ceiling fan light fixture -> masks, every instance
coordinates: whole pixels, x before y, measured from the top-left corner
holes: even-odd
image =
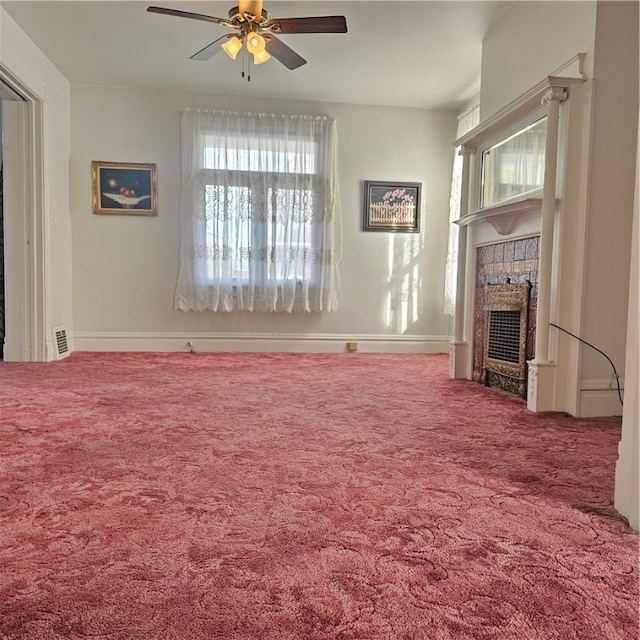
[[[151,6],[147,7],[148,12],[214,23],[236,31],[223,35],[192,55],[189,59],[201,61],[208,60],[222,49],[234,61],[245,45],[248,53],[254,55],[254,64],[262,64],[272,57],[288,69],[293,70],[305,65],[307,61],[276,36],[288,34],[347,33],[347,25],[345,16],[312,16],[272,19],[268,11],[264,10],[262,0],[238,0],[238,4],[230,9],[227,18],[220,18],[203,14],[162,7]],[[242,77],[246,76],[247,56],[242,55]]]
[[[236,36],[233,36],[220,46],[228,56],[234,60],[236,59],[239,52],[242,48],[242,39]]]
[[[255,32],[251,32],[247,37],[246,43],[246,47],[249,52],[254,55],[261,52],[265,50],[266,46],[266,42],[263,36]]]
[[[262,0],[240,0],[238,9],[240,14],[243,16],[247,13],[259,18],[262,13],[262,7],[263,3]]]
[[[255,65],[259,65],[264,63],[268,61],[271,57],[271,55],[265,49],[254,54],[254,63]]]

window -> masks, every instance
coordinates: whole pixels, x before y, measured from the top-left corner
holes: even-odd
[[[316,174],[317,141],[300,148],[296,140],[290,140],[285,150],[275,140],[263,141],[247,138],[243,140],[227,140],[228,147],[214,146],[216,141],[205,135],[204,146],[204,169],[234,172],[235,176],[226,175],[226,184],[205,184],[206,212],[206,243],[213,255],[221,247],[235,256],[232,272],[226,274],[235,286],[246,285],[252,278],[313,282],[317,275],[310,267],[313,246],[311,221],[314,215],[314,194],[321,187],[314,178]],[[254,247],[267,247],[269,254],[267,260],[252,260]],[[207,279],[213,283],[219,276],[215,272],[215,260],[209,259],[207,267]],[[310,177],[311,181],[306,184],[296,184],[300,175]]]
[[[205,240],[209,257],[207,261],[206,280],[212,283],[219,277],[216,272],[214,257],[220,249],[233,253],[233,269],[226,275],[236,286],[245,285],[250,281],[252,274],[257,278],[261,275],[255,271],[265,271],[262,277],[266,279],[314,282],[311,260],[313,245],[310,219],[313,214],[313,191],[306,189],[268,189],[264,199],[244,186],[209,185],[205,185],[206,210],[206,223]],[[254,247],[264,247],[269,249],[268,260],[252,260]],[[290,210],[295,212],[289,221],[281,212]],[[262,219],[261,210],[266,214]]]
[[[459,228],[454,222],[459,219],[461,210],[463,162],[460,152],[460,147],[455,147],[454,154],[449,209],[449,233],[448,246],[445,270],[445,292],[444,309],[446,314],[453,315],[455,311],[457,288],[458,246]],[[458,115],[458,122],[456,138],[459,138],[476,127],[479,121],[479,113],[480,107],[479,102],[475,102]]]
[[[339,219],[335,170],[335,122],[328,118],[188,110],[183,113],[183,181],[181,193],[181,212],[183,223],[181,269],[176,296],[176,307],[182,309],[290,311],[328,311],[336,309],[339,254],[334,238]]]
[[[546,116],[487,150],[482,154],[482,207],[488,207],[542,187],[544,180],[545,152],[547,120]]]

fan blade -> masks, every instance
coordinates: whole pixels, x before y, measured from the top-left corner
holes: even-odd
[[[162,14],[199,20],[221,24],[229,27],[229,22],[228,20],[201,14],[188,12],[172,9],[153,6],[148,6],[147,12]]]
[[[208,60],[221,51],[223,51],[219,43],[224,40],[231,36],[226,35],[217,39],[202,49],[191,56],[190,55],[190,60],[204,61]]]
[[[285,34],[312,33],[347,33],[346,17],[342,16],[324,16],[322,17],[310,17],[288,18],[272,19],[265,25],[264,29],[271,29],[274,33]]]
[[[290,70],[293,70],[307,63],[307,61],[294,51],[287,45],[272,34],[265,34],[266,48],[267,52],[274,57]]]

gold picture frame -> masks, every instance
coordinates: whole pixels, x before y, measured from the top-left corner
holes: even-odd
[[[93,213],[97,215],[128,215],[157,216],[157,169],[156,164],[148,163],[133,163],[92,161],[91,165],[92,181],[92,195]]]

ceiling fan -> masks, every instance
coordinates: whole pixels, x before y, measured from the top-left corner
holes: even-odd
[[[239,0],[238,5],[230,10],[227,18],[219,18],[202,14],[154,6],[149,6],[146,11],[150,12],[216,23],[237,31],[222,36],[191,56],[192,60],[208,60],[223,49],[234,61],[244,45],[247,52],[253,55],[254,64],[259,65],[274,57],[291,71],[305,64],[306,60],[278,38],[275,34],[330,33],[347,33],[346,17],[342,16],[332,16],[285,18],[271,18],[270,14],[264,9],[262,0]]]

